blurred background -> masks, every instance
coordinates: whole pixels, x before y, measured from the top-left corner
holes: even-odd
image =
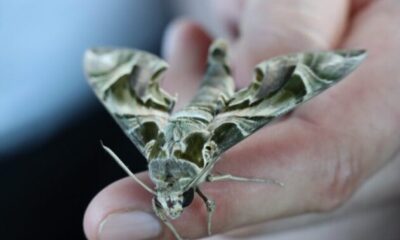
[[[87,0],[52,1],[48,0],[31,1],[17,0],[10,1],[0,0],[0,90],[0,172],[0,239],[83,239],[82,220],[85,209],[93,196],[105,186],[115,180],[125,176],[123,172],[100,148],[100,139],[119,153],[123,159],[127,160],[134,171],[141,171],[145,169],[145,161],[100,104],[85,81],[82,68],[82,56],[85,49],[95,46],[120,46],[143,49],[158,54],[163,32],[170,19],[176,14],[170,1],[160,0],[129,0],[109,1]]]

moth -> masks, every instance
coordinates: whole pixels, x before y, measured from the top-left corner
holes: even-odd
[[[331,51],[292,54],[273,58],[260,63],[255,68],[252,80],[248,87],[235,91],[235,86],[228,60],[227,43],[222,40],[215,40],[209,48],[206,71],[201,86],[191,101],[179,111],[172,113],[176,99],[160,88],[160,82],[168,66],[166,62],[154,55],[140,50],[125,49],[99,48],[88,50],[85,54],[84,64],[87,78],[95,93],[125,133],[147,160],[150,179],[155,185],[155,190],[146,185],[135,176],[110,148],[101,145],[133,179],[153,195],[152,205],[155,213],[173,233],[177,239],[182,239],[170,221],[179,217],[183,211],[192,201],[196,193],[204,202],[208,213],[207,228],[211,235],[211,219],[217,204],[201,191],[199,185],[204,182],[211,182],[225,180],[272,183],[279,185],[284,184],[272,179],[248,178],[226,174],[213,174],[213,167],[224,152],[262,127],[292,110],[296,107],[332,86],[351,72],[362,62],[366,55],[365,50]]]

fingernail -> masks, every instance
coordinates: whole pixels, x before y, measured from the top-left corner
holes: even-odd
[[[115,240],[134,239],[149,239],[157,237],[161,232],[162,227],[158,219],[153,215],[145,212],[137,211],[127,212],[111,214],[100,224],[99,233],[99,240],[106,240],[111,239]]]

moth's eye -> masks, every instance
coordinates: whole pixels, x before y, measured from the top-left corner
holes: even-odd
[[[162,208],[162,206],[158,199],[156,197],[154,198],[155,206],[158,208]]]
[[[231,70],[229,66],[225,64],[223,66],[226,72],[226,74],[231,75]]]
[[[259,82],[263,81],[264,77],[264,75],[261,69],[257,68],[255,70],[255,76],[257,81]]]
[[[213,50],[211,54],[212,54],[212,57],[218,60],[223,60],[225,58],[226,54],[222,49],[218,48],[217,48]]]
[[[182,206],[185,207],[189,206],[192,202],[194,198],[194,189],[192,188],[183,193],[183,201]]]

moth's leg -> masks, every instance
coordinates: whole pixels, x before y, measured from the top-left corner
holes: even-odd
[[[208,235],[212,235],[211,230],[212,216],[215,210],[216,206],[215,201],[211,199],[209,199],[201,192],[199,188],[196,188],[196,192],[197,192],[204,202],[206,206],[207,212],[207,225]]]
[[[230,181],[247,182],[264,183],[277,185],[283,187],[284,185],[283,183],[278,181],[274,179],[253,178],[248,178],[237,176],[235,176],[228,174],[215,175],[209,174],[206,179],[206,181],[210,182],[223,181]]]
[[[182,238],[177,231],[173,225],[168,219],[164,212],[158,207],[157,206],[155,202],[155,200],[153,197],[152,204],[153,210],[159,219],[163,221],[163,222],[170,230],[173,234],[177,240],[183,240]]]

